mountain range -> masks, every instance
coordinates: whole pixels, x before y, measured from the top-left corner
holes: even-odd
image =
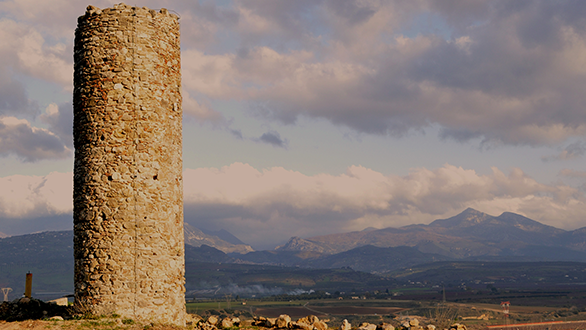
[[[427,225],[422,224],[410,225],[398,228],[388,228],[329,235],[306,238],[293,237],[285,245],[277,247],[276,251],[292,251],[315,252],[323,254],[336,254],[363,246],[370,245],[383,248],[404,246],[413,247],[424,253],[432,253],[455,259],[486,257],[511,256],[560,260],[586,260],[586,227],[571,231],[567,231],[546,225],[517,214],[506,212],[498,216],[492,216],[469,208],[454,217],[436,220]]]
[[[267,270],[282,274],[312,274],[327,277],[324,273],[310,273],[317,269],[350,272],[363,272],[387,278],[401,272],[411,273],[410,268],[420,267],[422,271],[459,263],[470,265],[504,262],[586,262],[586,227],[568,231],[545,225],[517,214],[506,212],[498,216],[492,216],[472,209],[468,209],[454,217],[437,220],[427,225],[420,224],[396,228],[372,229],[346,233],[305,238],[293,237],[284,245],[272,250],[256,251],[226,231],[206,232],[185,224],[185,257],[189,288],[196,289],[200,283],[210,283],[218,280],[217,269],[224,269],[231,274],[225,281],[235,281],[242,271],[242,283],[251,285],[268,276],[260,276]],[[23,274],[29,271],[35,274],[36,290],[70,291],[73,284],[73,231],[41,233],[0,238],[0,286],[11,283],[21,284]],[[251,271],[256,277],[247,277]],[[203,274],[197,269],[207,269]]]

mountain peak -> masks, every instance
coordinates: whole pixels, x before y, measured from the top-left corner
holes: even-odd
[[[470,214],[477,215],[486,214],[475,209],[468,207],[463,211],[459,214]]]
[[[457,215],[447,219],[441,219],[433,221],[429,226],[434,227],[444,227],[448,228],[453,227],[465,227],[481,223],[489,219],[492,219],[493,217],[485,213],[476,210],[472,208],[468,208],[464,210],[464,211]]]

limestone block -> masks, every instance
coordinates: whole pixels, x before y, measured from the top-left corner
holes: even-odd
[[[226,329],[230,328],[234,326],[234,323],[232,322],[232,318],[228,317],[223,319],[222,320],[220,326],[221,328]]]
[[[374,324],[372,324],[364,322],[358,328],[358,330],[376,330],[377,326]]]
[[[276,322],[277,329],[278,328],[288,328],[291,321],[291,319],[289,315],[283,314],[281,315],[280,315]]]
[[[218,324],[219,320],[218,316],[212,315],[208,317],[207,322],[209,324],[214,325],[214,326]]]
[[[340,327],[340,330],[351,330],[351,324],[346,320],[348,319],[344,319]]]

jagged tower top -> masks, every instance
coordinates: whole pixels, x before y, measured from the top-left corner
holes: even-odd
[[[108,14],[117,12],[120,13],[127,11],[139,10],[149,12],[154,19],[157,15],[170,16],[176,19],[179,19],[179,16],[173,13],[170,13],[166,8],[162,8],[158,11],[144,7],[135,7],[127,5],[123,3],[118,3],[120,4],[113,5],[112,8],[101,9],[97,7],[89,5],[86,9],[85,15],[80,16],[78,19],[78,24],[84,19],[90,16],[97,15],[104,13]]]

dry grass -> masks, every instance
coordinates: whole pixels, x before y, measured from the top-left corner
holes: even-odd
[[[455,320],[459,313],[459,309],[443,304],[438,304],[435,309],[431,311],[430,316],[429,314],[430,323],[436,326],[436,328],[440,330],[445,329],[449,329],[451,325],[455,323]]]

